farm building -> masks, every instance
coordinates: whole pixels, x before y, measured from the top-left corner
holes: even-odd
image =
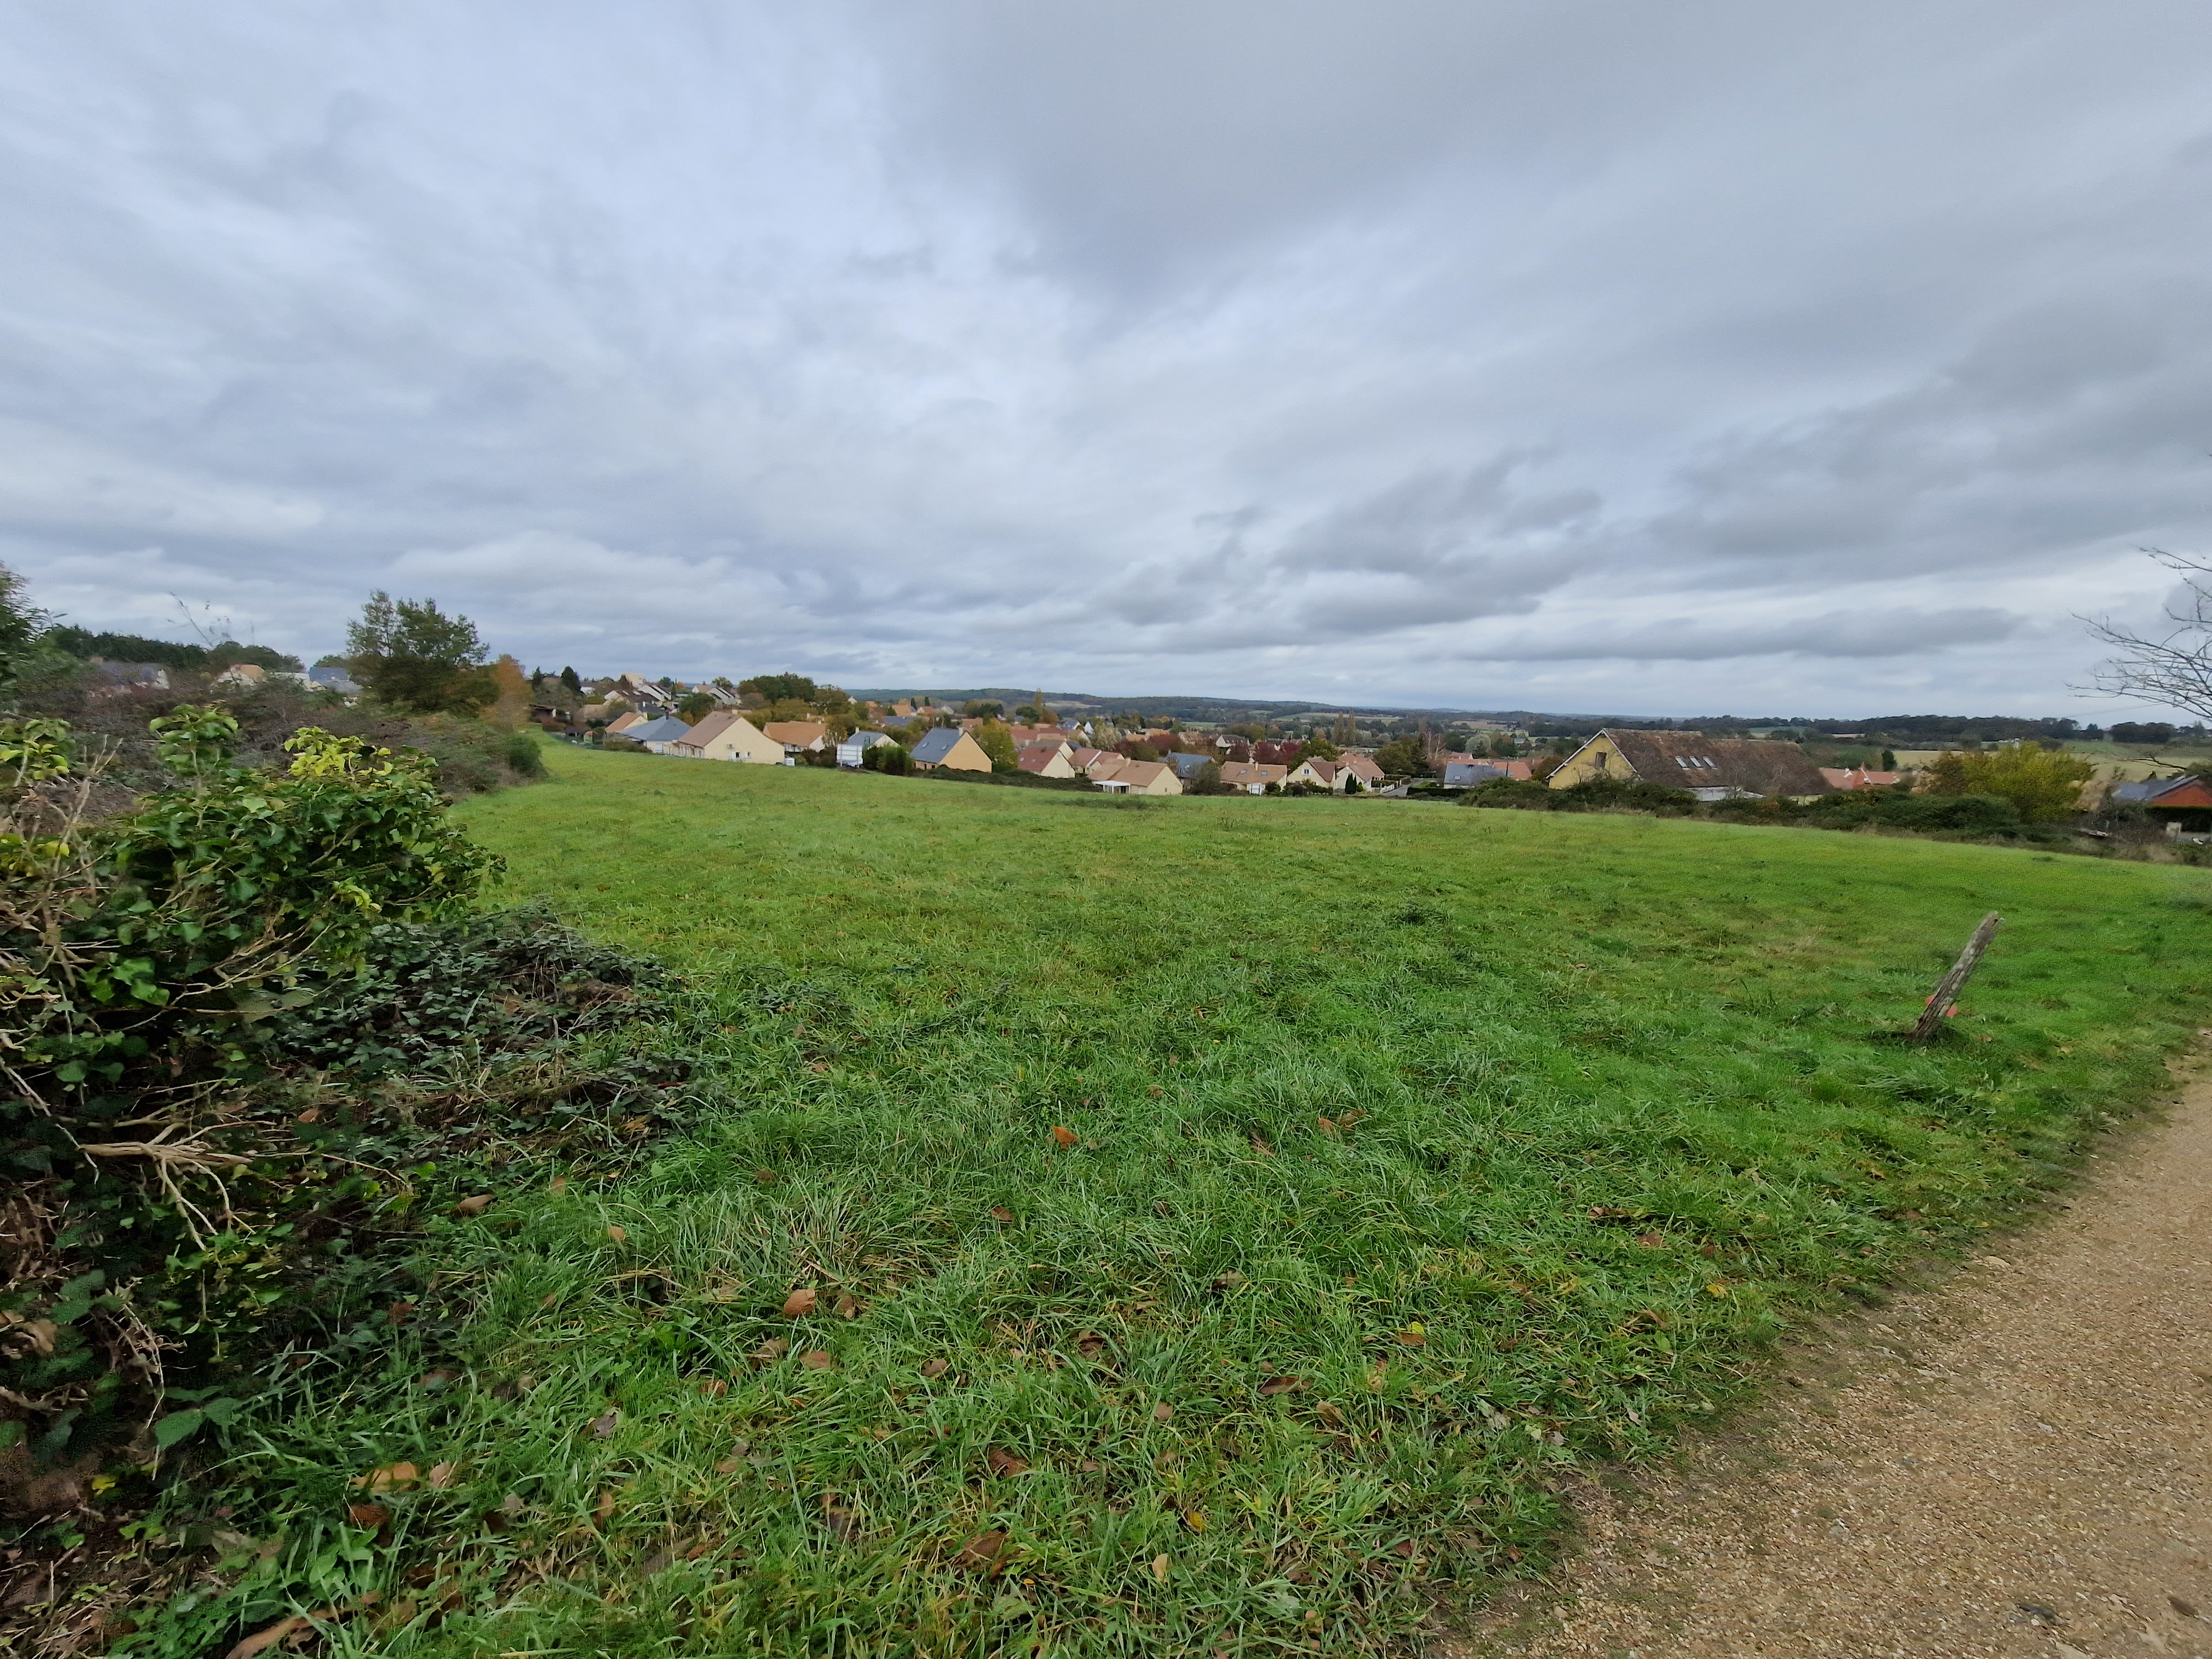
[[[1607,778],[1690,791],[1701,801],[1765,796],[1799,799],[1832,793],[1832,785],[1797,745],[1770,740],[1710,738],[1697,731],[1644,731],[1607,728],[1586,742],[1547,777],[1547,783],[1554,790]]]

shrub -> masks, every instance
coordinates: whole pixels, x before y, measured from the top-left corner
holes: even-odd
[[[866,769],[893,775],[909,775],[915,771],[915,763],[908,750],[896,742],[872,744],[864,754],[863,764]]]
[[[1929,769],[1929,794],[1938,796],[1983,796],[2009,801],[2021,820],[2031,823],[2056,822],[2078,811],[2082,787],[2094,775],[2094,765],[2084,757],[2022,743],[2008,748],[1970,752],[1945,751]]]

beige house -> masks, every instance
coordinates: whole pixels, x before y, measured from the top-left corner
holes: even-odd
[[[684,738],[672,745],[670,752],[679,757],[754,763],[781,764],[786,758],[784,748],[735,710],[725,709],[706,714]]]
[[[607,723],[605,731],[611,735],[620,735],[634,726],[646,723],[646,717],[635,710],[628,710]]]
[[[1083,748],[1070,757],[1077,770],[1096,783],[1103,783],[1114,777],[1130,763],[1127,758],[1116,751]]]
[[[1227,762],[1221,764],[1221,781],[1231,789],[1255,795],[1263,794],[1270,786],[1281,786],[1286,779],[1288,769],[1280,765],[1249,763]]]
[[[1310,757],[1290,771],[1285,780],[1285,787],[1300,784],[1341,793],[1344,790],[1351,775],[1335,762]]]
[[[1048,741],[1031,744],[1021,749],[1018,757],[1018,768],[1024,772],[1047,778],[1072,779],[1078,775],[1071,758],[1073,750],[1060,742]]]
[[[771,721],[760,728],[767,737],[781,745],[784,757],[793,757],[803,752],[820,752],[830,746],[824,723],[817,721]]]
[[[1178,796],[1184,793],[1182,784],[1172,766],[1162,762],[1127,761],[1114,775],[1110,782],[1120,786],[1120,793],[1157,797]]]
[[[912,757],[918,770],[929,771],[941,769],[988,773],[993,769],[989,756],[965,729],[939,727],[927,732],[913,748]]]
[[[1360,754],[1346,754],[1335,764],[1346,781],[1346,788],[1356,781],[1363,791],[1378,790],[1385,787],[1387,780],[1382,769],[1370,757]]]
[[[1829,794],[1833,787],[1797,744],[1768,740],[1709,738],[1697,730],[1652,731],[1607,728],[1582,745],[1544,780],[1552,789],[1563,789],[1603,777],[1691,791],[1702,802],[1753,797],[1805,798]]]

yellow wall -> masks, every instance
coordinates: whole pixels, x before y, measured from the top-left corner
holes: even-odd
[[[948,769],[988,772],[992,769],[989,757],[969,733],[963,732],[944,759],[936,764]]]
[[[1594,778],[1607,776],[1630,780],[1635,775],[1626,758],[1607,737],[1601,734],[1571,756],[1546,780],[1549,787],[1554,789],[1568,788]]]

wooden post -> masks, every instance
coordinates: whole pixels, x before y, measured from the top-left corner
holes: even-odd
[[[1951,969],[1940,981],[1911,1034],[1912,1040],[1927,1041],[1942,1030],[1944,1020],[2002,923],[1999,913],[1990,912],[1984,917]]]

